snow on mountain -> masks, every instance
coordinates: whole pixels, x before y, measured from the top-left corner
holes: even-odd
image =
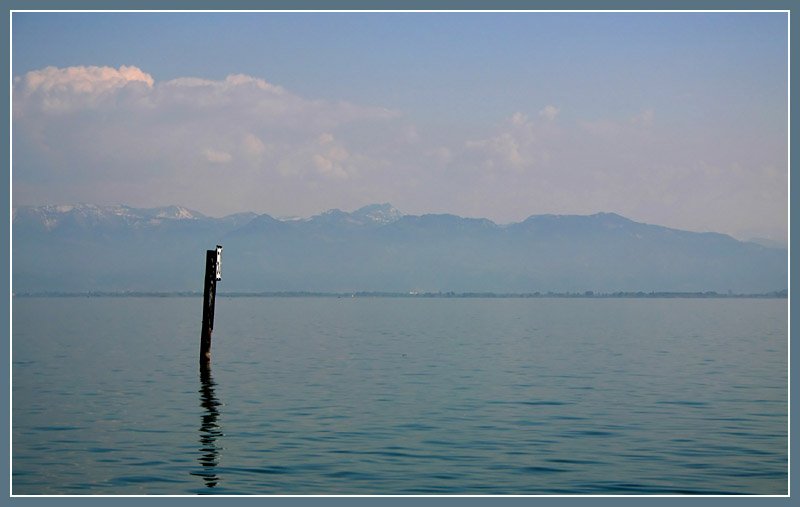
[[[180,206],[167,206],[169,207],[156,208],[150,211],[155,211],[155,218],[163,218],[181,220],[194,220],[202,218],[206,216],[196,211]]]
[[[47,231],[51,231],[68,225],[85,227],[110,226],[129,226],[140,227],[147,224],[151,225],[158,224],[165,220],[196,220],[206,218],[204,214],[179,206],[170,206],[148,209],[134,208],[123,205],[107,205],[103,206],[83,203],[36,206],[20,206],[13,209],[12,214],[12,222],[17,225],[33,225],[37,224]]]
[[[379,224],[388,224],[396,221],[403,217],[403,213],[398,210],[388,203],[384,203],[382,204],[374,204],[362,207],[351,214],[352,216],[362,220]]]
[[[404,215],[390,204],[385,203],[383,204],[374,204],[365,206],[350,213],[337,209],[331,209],[317,215],[304,219],[304,221],[316,224],[335,224],[347,226],[380,226],[390,224],[400,219]]]
[[[251,212],[239,213],[218,219],[207,216],[197,211],[181,206],[175,205],[153,208],[136,208],[124,205],[98,205],[81,203],[38,206],[19,206],[12,209],[12,219],[14,224],[37,224],[48,232],[68,224],[92,227],[104,224],[109,225],[113,224],[140,227],[151,225],[158,225],[165,221],[173,221],[224,220],[241,225],[258,215]],[[333,209],[308,218],[293,217],[280,217],[276,219],[285,222],[308,222],[320,224],[331,224],[335,223],[353,226],[390,224],[400,219],[404,215],[388,203],[365,206],[351,213]]]

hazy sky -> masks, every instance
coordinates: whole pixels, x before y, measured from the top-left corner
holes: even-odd
[[[277,215],[311,215],[333,207],[349,211],[373,202],[390,202],[405,213],[446,212],[510,223],[540,213],[585,214],[609,210],[639,221],[698,231],[717,230],[744,239],[761,236],[785,242],[787,232],[787,14],[778,13],[15,13],[12,20],[13,106],[13,201],[15,205],[85,202],[150,207],[177,203],[214,216],[249,210]]]

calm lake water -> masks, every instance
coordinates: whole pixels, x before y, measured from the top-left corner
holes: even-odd
[[[453,299],[217,298],[211,371],[198,370],[201,298],[14,298],[13,307],[12,493],[22,494],[787,494],[787,301],[704,299]]]

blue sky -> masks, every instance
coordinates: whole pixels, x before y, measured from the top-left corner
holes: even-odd
[[[18,13],[13,16],[13,74],[19,79],[15,85],[14,204],[37,204],[55,200],[110,201],[136,205],[182,204],[213,215],[249,209],[279,215],[309,215],[331,207],[354,209],[369,202],[389,201],[408,213],[446,212],[510,222],[537,213],[587,213],[613,210],[634,219],[694,230],[717,230],[741,237],[760,236],[786,240],[787,34],[785,13],[370,13]],[[66,69],[135,67],[152,80],[113,81],[113,86],[78,90],[70,80],[86,77]],[[187,181],[223,173],[233,188],[227,195],[212,194],[212,186]],[[58,86],[34,89],[42,80],[24,79],[50,66]],[[263,86],[225,80],[232,75],[243,75],[281,89],[280,101]],[[54,101],[71,104],[56,115],[41,106]],[[228,108],[202,109],[223,94]],[[188,77],[204,80],[186,99]],[[90,139],[100,131],[105,153]],[[140,106],[119,99],[134,94]]]
[[[189,75],[218,80],[237,72],[261,77],[305,96],[382,105],[422,115],[433,106],[440,114],[459,115],[463,102],[479,102],[487,118],[511,112],[527,101],[568,101],[585,114],[604,115],[609,108],[625,109],[648,103],[653,107],[668,104],[679,94],[696,94],[723,107],[730,100],[746,96],[754,87],[785,100],[785,81],[774,77],[786,75],[786,18],[782,14],[632,13],[266,13],[122,13],[73,14],[20,13],[14,21],[14,75],[50,65],[136,65],[161,81]],[[723,88],[735,87],[720,95],[707,93],[709,87]]]

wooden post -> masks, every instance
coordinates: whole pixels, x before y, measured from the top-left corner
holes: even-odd
[[[214,322],[216,283],[220,278],[220,273],[219,269],[222,247],[218,245],[216,250],[207,250],[204,285],[203,310],[203,318],[201,334],[200,353],[200,365],[206,365],[210,362],[211,354],[211,339]]]

